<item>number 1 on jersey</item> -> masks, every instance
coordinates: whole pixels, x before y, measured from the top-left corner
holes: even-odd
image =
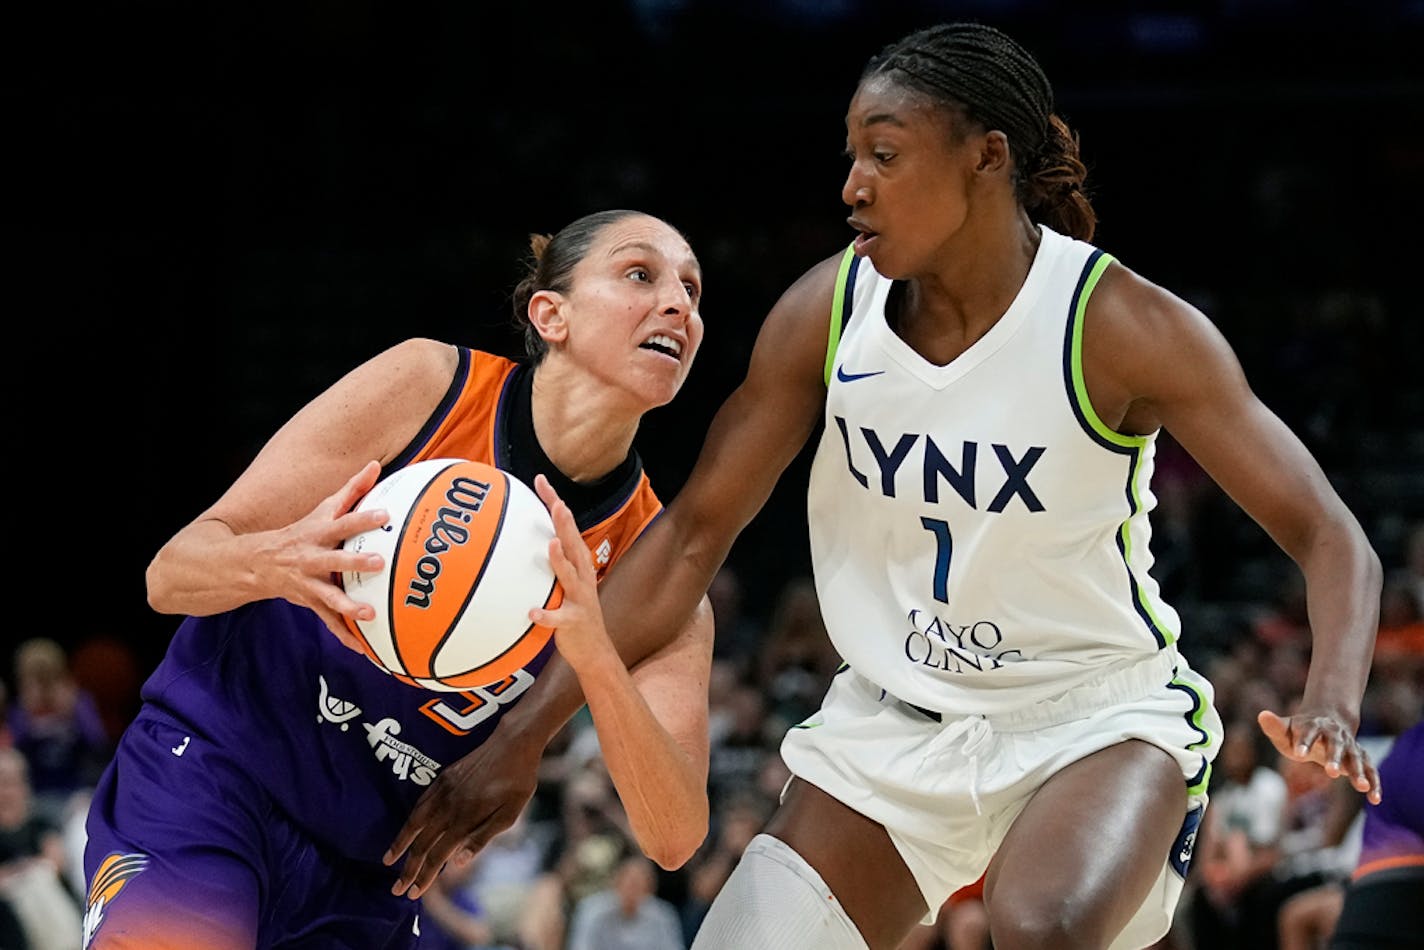
[[[921,523],[924,528],[934,534],[937,546],[936,561],[933,576],[933,596],[937,601],[947,604],[947,580],[953,545],[948,523],[944,520],[921,517]]]

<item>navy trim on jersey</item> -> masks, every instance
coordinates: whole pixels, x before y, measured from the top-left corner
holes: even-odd
[[[495,409],[495,416],[492,427],[494,463],[496,467],[506,471],[511,470],[510,441],[507,437],[508,416],[513,400],[511,396],[514,390],[514,385],[523,368],[523,364],[516,364],[507,374],[500,390]]]
[[[1098,445],[1115,453],[1133,456],[1135,463],[1136,449],[1115,443],[1103,437],[1086,418],[1079,403],[1073,379],[1072,366],[1073,342],[1077,325],[1076,315],[1087,281],[1097,262],[1104,255],[1103,251],[1095,249],[1086,261],[1069,302],[1062,362],[1066,393],[1075,417],[1086,434]],[[1132,504],[1130,484],[1128,488],[1129,503]],[[1135,464],[1130,472],[1135,470]]]
[[[854,294],[858,271],[863,259],[857,255],[852,258],[846,278],[839,323],[840,331],[842,336],[853,314],[854,304]]]
[[[1108,440],[1099,433],[1084,415],[1073,379],[1073,343],[1077,326],[1077,315],[1087,282],[1097,263],[1104,253],[1101,249],[1095,249],[1085,262],[1069,303],[1062,360],[1063,376],[1067,400],[1081,428],[1096,444],[1116,454],[1126,456],[1129,461],[1124,491],[1129,511],[1129,520],[1140,512],[1133,490],[1133,479],[1140,461],[1140,447],[1123,445]],[[1126,569],[1134,609],[1154,637],[1159,648],[1165,648],[1169,641],[1148,610],[1128,561],[1121,530],[1114,534],[1114,541]]]
[[[384,478],[392,472],[408,465],[430,439],[449,413],[457,401],[468,377],[472,364],[472,355],[467,347],[456,345],[458,360],[457,366],[451,382],[441,400],[412,441],[387,465],[383,467],[380,478]]]

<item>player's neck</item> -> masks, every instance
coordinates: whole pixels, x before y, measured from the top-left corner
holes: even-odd
[[[641,415],[615,404],[607,387],[592,381],[579,382],[569,375],[535,371],[531,396],[531,408],[536,438],[551,462],[567,477],[581,483],[596,481],[622,464],[631,449]]]

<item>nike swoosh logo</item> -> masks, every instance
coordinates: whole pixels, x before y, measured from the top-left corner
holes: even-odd
[[[860,373],[847,373],[843,365],[837,369],[836,378],[842,382],[850,382],[883,374],[885,370]]]

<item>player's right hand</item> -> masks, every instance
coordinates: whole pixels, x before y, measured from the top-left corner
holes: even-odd
[[[511,723],[503,723],[485,742],[457,761],[444,767],[419,800],[384,856],[384,864],[394,866],[404,854],[404,861],[391,893],[418,899],[434,882],[447,861],[461,852],[478,853],[493,837],[513,824],[532,796],[537,786],[538,767],[546,744],[525,739]]]
[[[352,510],[379,480],[381,465],[374,460],[367,463],[338,490],[320,502],[312,512],[287,529],[288,535],[315,539],[323,553],[311,559],[312,570],[301,574],[299,596],[286,598],[313,610],[342,644],[357,653],[365,653],[343,618],[373,620],[376,612],[371,605],[359,602],[347,595],[341,583],[341,574],[346,571],[372,572],[381,570],[385,560],[380,554],[348,552],[340,546],[347,539],[389,522],[388,511],[378,510],[357,512]]]

